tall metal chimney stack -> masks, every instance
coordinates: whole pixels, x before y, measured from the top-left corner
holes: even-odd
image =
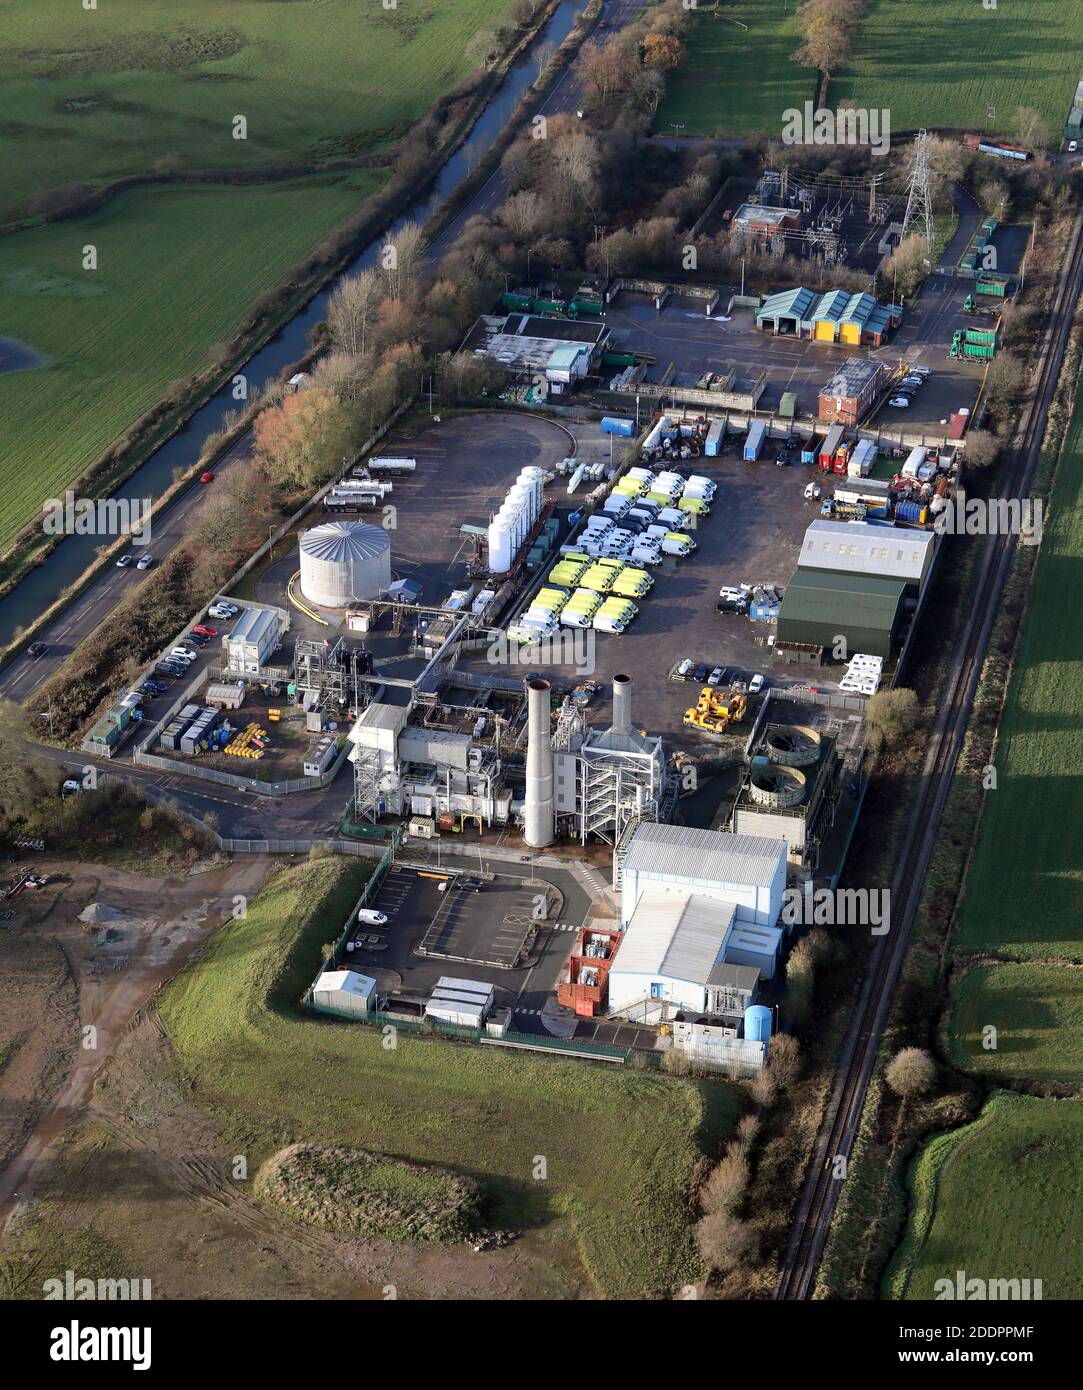
[[[616,674],[613,679],[612,694],[612,723],[611,727],[614,732],[627,734],[631,732],[631,677],[625,674]]]
[[[542,848],[552,843],[555,837],[553,761],[551,743],[550,682],[535,677],[528,682],[528,736],[525,807],[525,842],[531,848]]]

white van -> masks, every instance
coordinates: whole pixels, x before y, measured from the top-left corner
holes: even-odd
[[[370,926],[383,926],[387,924],[388,920],[386,915],[376,910],[368,908],[363,908],[358,911],[357,918],[359,923]]]

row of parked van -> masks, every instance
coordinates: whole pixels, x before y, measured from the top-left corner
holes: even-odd
[[[653,579],[646,570],[627,565],[616,559],[593,559],[580,552],[566,555],[550,573],[548,584],[540,589],[523,615],[508,631],[513,640],[528,642],[552,637],[562,627],[590,628],[616,633],[623,632],[639,611],[632,599],[645,595],[653,585]]]

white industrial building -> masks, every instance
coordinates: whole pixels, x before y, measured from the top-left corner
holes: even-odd
[[[284,629],[278,611],[266,608],[249,607],[242,612],[235,625],[224,641],[227,672],[240,675],[258,677],[269,664],[269,659],[280,644]]]
[[[495,996],[495,989],[485,982],[442,976],[434,988],[425,1010],[426,1018],[462,1027],[481,1028],[493,1007]]]
[[[344,1017],[359,1017],[373,1011],[376,992],[376,980],[353,970],[330,970],[322,972],[312,988],[312,1002],[319,1007],[331,1010]]]
[[[693,894],[732,905],[734,922],[772,928],[780,918],[786,881],[787,848],[785,839],[723,833],[656,823],[639,823],[631,836],[621,862],[621,925],[628,926],[642,893],[653,888],[679,897]]]
[[[807,528],[798,563],[802,568],[903,580],[908,585],[913,596],[919,597],[932,571],[937,539],[936,533],[888,526],[878,526],[863,522],[838,522],[818,518]]]
[[[735,904],[692,893],[678,894],[658,887],[643,892],[617,949],[609,979],[609,1012],[622,1013],[638,1008],[637,1017],[648,1017],[652,1010],[677,1010],[695,1014],[738,1016],[753,1002],[760,977],[772,977],[782,934],[777,928],[751,926],[735,921]]]

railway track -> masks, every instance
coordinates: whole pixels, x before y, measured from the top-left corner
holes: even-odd
[[[947,688],[933,731],[891,888],[891,931],[875,941],[862,987],[841,1051],[835,1077],[805,1181],[774,1296],[776,1300],[801,1300],[813,1297],[817,1274],[865,1100],[894,989],[898,979],[970,713],[987,646],[1014,552],[1015,536],[1006,534],[986,538],[973,606],[948,679]],[[1075,222],[1065,264],[1043,336],[1038,380],[1022,424],[1020,444],[1005,482],[1004,496],[1022,499],[1028,495],[1038,464],[1049,410],[1067,348],[1075,306],[1083,289],[1083,214]]]

